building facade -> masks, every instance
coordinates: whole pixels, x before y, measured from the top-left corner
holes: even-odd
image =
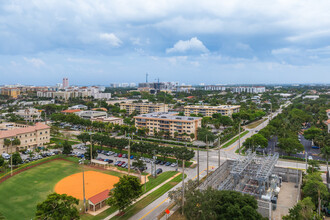
[[[37,123],[33,126],[23,125],[12,123],[8,123],[6,124],[1,124],[0,137],[0,149],[1,153],[9,153],[25,149],[34,149],[37,147],[45,146],[43,145],[50,142],[50,128],[48,125],[41,123]],[[11,139],[16,138],[20,140],[21,144],[17,146],[7,146],[3,143],[5,139]]]
[[[185,106],[184,108],[185,112],[185,116],[189,116],[192,114],[199,115],[197,114],[202,114],[203,116],[212,117],[213,114],[218,113],[222,114],[224,116],[229,116],[229,117],[234,113],[238,113],[240,108],[240,106],[238,105],[232,106],[234,105],[221,105],[219,106]]]
[[[36,122],[41,121],[41,110],[40,110],[33,108],[28,108],[20,110],[13,112],[14,114],[23,118],[24,118],[25,121],[32,122]]]
[[[114,124],[123,125],[123,120],[122,118],[112,117],[100,117],[98,118],[92,118],[91,121],[98,121],[106,123],[110,123]]]
[[[155,104],[151,103],[120,103],[120,109],[123,110],[127,110],[125,111],[129,114],[132,114],[135,110],[137,113],[138,114],[145,114],[155,112],[168,112],[168,105],[166,104],[159,103]]]
[[[163,136],[168,136],[172,138],[175,138],[179,140],[187,140],[189,141],[197,139],[197,131],[201,124],[202,118],[198,117],[194,117],[178,116],[178,112],[154,112],[156,113],[143,114],[135,117],[135,128],[143,128],[147,129],[148,135],[155,136],[157,132],[157,134],[162,133]]]
[[[1,93],[2,95],[6,95],[10,97],[15,99],[18,98],[19,94],[20,96],[20,89],[18,88],[12,88],[2,87],[1,89]]]

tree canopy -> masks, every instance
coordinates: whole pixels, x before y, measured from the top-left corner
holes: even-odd
[[[71,196],[65,195],[67,194],[61,194],[53,193],[48,195],[46,200],[44,202],[37,204],[36,219],[42,219],[42,220],[46,219],[63,220],[61,219],[68,220],[72,220],[79,219],[79,213],[76,206],[77,205],[79,204],[79,200]]]
[[[125,176],[121,177],[119,181],[119,182],[114,185],[115,188],[111,191],[110,192],[110,197],[107,202],[111,206],[113,206],[117,208],[121,211],[122,211],[130,205],[142,194],[142,186],[137,177],[125,175]]]

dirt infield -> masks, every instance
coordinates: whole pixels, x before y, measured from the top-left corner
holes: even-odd
[[[107,189],[112,189],[114,184],[120,181],[118,177],[94,171],[85,171],[84,177],[85,179],[85,194],[86,200],[93,196]],[[66,194],[72,196],[81,200],[83,200],[83,177],[82,173],[76,173],[65,178],[56,184],[55,188],[55,192],[61,194]]]

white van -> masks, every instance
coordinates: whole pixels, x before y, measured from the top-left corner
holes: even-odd
[[[2,153],[2,157],[6,160],[10,159],[10,155],[6,153]]]

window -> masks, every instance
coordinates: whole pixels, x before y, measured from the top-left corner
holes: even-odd
[[[42,132],[39,133],[42,134]]]

